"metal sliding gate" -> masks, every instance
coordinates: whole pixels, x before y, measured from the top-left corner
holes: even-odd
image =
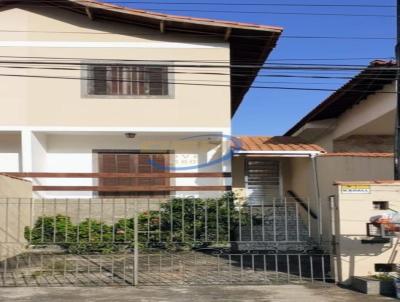
[[[111,286],[166,285],[233,284],[274,284],[308,282],[322,283],[332,281],[331,256],[317,247],[313,240],[313,226],[318,223],[293,200],[287,199],[253,205],[249,205],[232,200],[230,194],[218,199],[175,198],[170,200],[112,199],[0,199],[0,286]]]

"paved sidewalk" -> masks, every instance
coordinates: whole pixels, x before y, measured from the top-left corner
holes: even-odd
[[[129,287],[99,288],[0,288],[0,302],[12,301],[23,302],[29,301],[40,302],[78,301],[91,302],[95,301],[114,302],[130,301],[151,302],[172,301],[176,302],[189,301],[203,302],[209,301],[214,302],[218,301],[231,302],[272,301],[286,302],[332,302],[336,301],[347,302],[368,302],[395,301],[395,299],[373,296],[369,296],[333,286],[323,287],[311,287],[292,285],[285,285],[281,286],[201,286],[179,287],[141,287],[137,288]]]

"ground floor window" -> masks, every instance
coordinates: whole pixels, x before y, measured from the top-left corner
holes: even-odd
[[[170,152],[166,151],[155,152],[137,151],[128,151],[103,150],[94,152],[97,158],[98,172],[103,173],[144,173],[148,174],[161,173],[168,173]],[[144,178],[107,178],[99,179],[99,187],[116,186],[145,186],[164,187],[170,186],[170,179],[163,177],[148,177]],[[135,197],[167,197],[171,193],[168,191],[157,191],[136,192],[99,192],[99,196],[104,197],[126,196]],[[161,170],[160,167],[167,167]],[[155,165],[151,163],[156,163]]]

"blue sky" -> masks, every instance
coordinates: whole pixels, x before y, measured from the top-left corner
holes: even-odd
[[[367,64],[371,58],[390,58],[394,56],[395,18],[292,15],[281,15],[244,13],[179,12],[178,9],[193,10],[210,10],[283,12],[298,13],[304,12],[313,13],[377,14],[395,15],[395,8],[337,7],[289,7],[267,6],[263,7],[255,6],[247,7],[241,6],[205,5],[175,5],[171,3],[207,2],[212,3],[259,3],[270,4],[274,3],[283,4],[346,4],[395,5],[395,0],[244,0],[146,0],[140,2],[168,2],[164,4],[132,3],[122,5],[140,8],[163,10],[167,13],[255,23],[280,26],[284,27],[284,35],[293,36],[334,36],[357,37],[393,37],[393,40],[322,39],[304,39],[282,38],[270,56],[268,62],[275,63],[279,60],[285,63],[363,64]],[[330,94],[329,92],[276,90],[262,89],[251,89],[242,103],[233,120],[233,134],[260,135],[281,135],[298,121],[302,117]],[[292,87],[339,88],[346,80],[329,79],[321,80],[296,78],[292,79],[268,78],[257,78],[263,86],[285,86]],[[364,58],[347,60],[316,60],[311,61],[307,59],[336,59],[339,58]],[[353,75],[354,72],[341,73],[337,75]],[[271,71],[265,70],[262,74],[271,74]],[[292,61],[287,61],[287,59],[299,59]]]

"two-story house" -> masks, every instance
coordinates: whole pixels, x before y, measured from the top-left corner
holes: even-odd
[[[281,34],[283,28],[169,15],[125,8],[93,1],[52,1],[0,1],[0,53],[2,64],[0,91],[0,170],[4,172],[34,172],[35,192],[42,197],[144,196],[164,196],[172,194],[199,195],[230,190],[230,148],[231,118]],[[113,173],[140,173],[142,178],[113,178]],[[103,173],[90,176],[78,173]]]

